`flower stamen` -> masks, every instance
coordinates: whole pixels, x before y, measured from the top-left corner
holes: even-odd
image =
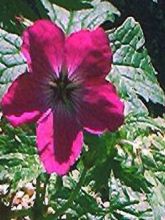
[[[56,105],[59,102],[63,104],[68,108],[73,107],[74,100],[73,99],[73,95],[72,95],[75,90],[79,88],[79,85],[74,82],[68,78],[68,75],[61,73],[59,77],[57,78],[51,79],[48,83],[50,89],[54,91],[50,93],[53,94],[53,97],[50,99],[55,100]]]

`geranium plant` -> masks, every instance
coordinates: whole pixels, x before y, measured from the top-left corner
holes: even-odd
[[[3,12],[0,18],[0,95],[1,99],[0,144],[0,220],[15,219],[95,219],[159,219],[165,216],[164,210],[165,200],[163,192],[165,188],[164,184],[165,120],[163,115],[160,111],[157,118],[147,102],[158,104],[162,109],[165,104],[165,95],[156,78],[156,73],[151,60],[145,47],[145,39],[141,27],[132,17],[128,17],[123,24],[115,26],[115,19],[121,16],[120,11],[108,1],[62,1],[51,0],[19,1],[17,6],[10,0],[0,3]]]

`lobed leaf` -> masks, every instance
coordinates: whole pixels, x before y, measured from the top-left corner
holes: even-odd
[[[113,67],[111,72],[108,77],[109,80],[113,81],[116,85],[122,97],[126,100],[129,105],[128,112],[132,111],[137,112],[145,112],[146,110],[143,103],[141,100],[142,97],[146,102],[152,101],[153,103],[157,103],[165,105],[165,95],[163,91],[160,87],[156,77],[157,73],[152,65],[151,60],[144,46],[145,41],[143,33],[141,28],[139,24],[134,19],[130,17],[118,28],[109,34],[114,54],[113,59]]]
[[[56,22],[67,34],[76,31],[80,30],[83,28],[87,28],[91,29],[97,27],[101,24],[107,20],[114,21],[114,17],[115,15],[119,16],[120,12],[109,2],[97,0],[91,1],[90,3],[92,7],[91,9],[85,9],[78,11],[74,11],[74,10],[70,12],[65,9],[64,8],[54,4],[52,5],[46,0],[42,0],[45,7],[48,11],[48,13],[52,20]],[[62,3],[61,0],[59,5],[63,4]]]
[[[15,34],[11,34],[1,29],[0,30],[0,98],[1,98],[4,92],[11,82],[21,74],[25,72],[26,68],[26,65],[20,53],[21,38],[17,35]]]
[[[14,129],[6,123],[5,125],[3,121],[1,121],[1,125],[2,133],[0,137],[0,177],[5,171],[4,179],[0,181],[3,182],[10,183],[11,189],[13,191],[15,191],[26,183],[31,181],[37,177],[41,172],[41,167],[39,159],[36,151],[35,144],[35,139],[34,135],[30,135],[31,132],[29,128],[24,130],[20,128],[12,130]]]

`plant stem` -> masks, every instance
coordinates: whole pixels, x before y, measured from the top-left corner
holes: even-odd
[[[79,181],[76,186],[74,190],[71,194],[68,200],[64,205],[65,206],[63,206],[58,210],[56,212],[53,216],[53,219],[55,219],[61,215],[70,207],[71,207],[71,206],[73,202],[76,198],[77,195],[80,190],[85,178],[86,173],[86,169],[84,167],[84,170],[83,170],[80,178]]]
[[[74,11],[71,11],[70,14],[69,20],[66,31],[66,34],[69,34],[71,26],[72,26],[72,24],[74,16]]]
[[[57,176],[56,181],[56,186],[55,184],[56,191],[60,190],[61,188],[62,186],[63,188],[63,184],[62,177],[61,176]]]
[[[39,219],[43,219],[44,213],[45,204],[44,203],[46,191],[46,187],[50,177],[50,175],[44,174],[45,175],[41,174],[44,176],[38,176],[36,184],[36,197],[33,208],[33,218],[34,220]],[[41,182],[44,183],[44,187],[42,189],[41,186]]]

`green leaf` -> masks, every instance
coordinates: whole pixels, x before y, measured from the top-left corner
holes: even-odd
[[[157,103],[165,105],[165,95],[163,91],[160,87],[157,81],[156,76],[156,72],[152,65],[151,60],[144,46],[145,41],[143,33],[141,28],[139,24],[134,19],[130,17],[118,28],[108,35],[111,41],[114,55],[113,56],[113,65],[112,70],[108,77],[108,79],[112,81],[116,84],[119,91],[122,96],[131,106],[128,111],[142,112],[146,110],[140,98],[141,97],[147,101],[152,101],[153,103]]]
[[[72,11],[70,12],[59,6],[54,4],[52,5],[46,0],[42,0],[45,7],[49,12],[50,13],[48,13],[52,20],[58,24],[67,34],[71,32],[80,30],[83,28],[90,28],[88,29],[94,28],[98,26],[107,20],[114,21],[114,17],[115,15],[119,16],[121,14],[120,13],[111,3],[107,2],[106,1],[102,2],[99,0],[91,1],[91,4],[93,8],[84,10],[76,11]]]
[[[153,211],[154,219],[159,220],[160,218],[160,220],[164,218],[165,216],[165,208],[164,210],[165,204],[165,185],[161,184],[157,179],[155,182],[155,187],[153,189],[153,193],[149,196],[149,200]]]
[[[123,133],[126,132],[126,138],[130,140],[130,141],[134,141],[138,136],[140,137],[147,136],[152,132],[160,132],[165,130],[165,126],[163,118],[160,118],[154,119],[150,117],[146,114],[138,114],[130,113],[125,119],[125,123],[122,128]]]
[[[132,166],[126,166],[123,162],[123,164],[117,161],[114,161],[113,164],[113,169],[114,175],[115,177],[120,179],[121,182],[125,184],[125,185],[130,187],[135,191],[148,193],[150,192],[149,187],[153,186],[145,179],[145,178],[142,172],[138,170],[138,168],[137,166],[133,166],[133,164],[130,165]]]
[[[110,198],[109,200],[110,204],[108,212],[110,216],[110,219],[116,219],[114,220],[121,219],[142,219],[143,215],[145,214],[151,217],[152,212],[151,211],[150,206],[145,200],[145,196],[141,193],[136,193],[131,189],[125,185],[118,179],[116,179],[112,172],[110,182],[109,181],[110,188],[109,196]]]
[[[122,137],[128,140],[121,140],[120,146],[121,147],[117,146],[118,152],[115,157],[117,166],[114,167],[115,176],[119,178],[123,182],[127,185],[130,185],[131,189],[137,190],[136,187],[144,187],[143,189],[147,195],[148,201],[151,204],[155,219],[161,219],[164,213],[163,213],[165,201],[163,192],[165,184],[164,174],[165,170],[164,168],[165,158],[165,120],[162,118],[151,118],[145,114],[138,115],[129,114],[126,119],[125,124],[120,131],[124,134],[123,129],[125,132],[125,137],[123,136]],[[145,190],[145,186],[150,189],[151,192]],[[152,186],[151,188],[150,183]]]
[[[25,72],[26,68],[26,65],[20,53],[21,38],[17,35],[15,34],[11,34],[1,29],[0,30],[0,49],[1,47],[0,54],[0,98],[1,98],[4,92],[11,82],[19,75]]]
[[[1,120],[1,125],[2,133],[0,137],[0,175],[4,173],[5,170],[4,182],[5,182],[5,178],[8,184],[10,181],[11,189],[14,190],[14,191],[19,188],[25,183],[29,182],[36,178],[41,172],[42,171],[41,166],[35,146],[35,139],[34,135],[31,134],[32,132],[29,127],[26,132],[26,129],[17,128],[13,129],[12,127],[5,123],[5,121]],[[7,178],[7,180],[5,176],[9,177]]]
[[[99,216],[103,214],[104,210],[100,207],[99,206],[94,198],[89,194],[83,190],[82,191],[82,192],[78,200],[77,199],[77,204],[78,204],[76,208],[80,216],[82,215],[87,213],[88,212],[92,215],[96,217],[97,216]],[[80,214],[81,212],[81,215]]]
[[[86,134],[85,137],[85,143],[88,147],[88,150],[84,153],[82,158],[84,165],[88,171],[91,167],[91,169],[89,173],[86,178],[86,183],[89,183],[91,179],[93,180],[93,184],[92,189],[95,191],[99,192],[106,197],[108,189],[108,182],[111,170],[111,165],[113,158],[114,157],[116,153],[116,148],[115,150],[114,145],[118,142],[119,136],[118,138],[118,133],[115,133],[111,134],[107,132],[107,133],[101,136],[92,135]],[[99,177],[102,176],[102,178]]]

